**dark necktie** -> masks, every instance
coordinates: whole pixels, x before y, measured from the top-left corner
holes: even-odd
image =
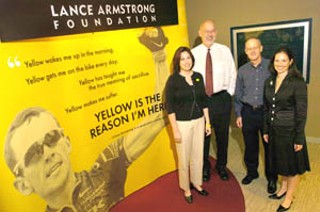
[[[212,73],[213,75],[212,70],[212,61],[210,51],[210,49],[208,49],[206,60],[206,75],[205,79],[206,85],[206,93],[209,97],[210,96],[213,94],[213,80]]]

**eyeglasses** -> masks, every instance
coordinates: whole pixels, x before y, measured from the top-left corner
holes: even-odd
[[[19,167],[23,164],[25,168],[26,167],[27,167],[31,164],[38,162],[41,158],[44,152],[44,144],[48,147],[55,147],[59,140],[63,137],[65,137],[62,131],[62,129],[55,129],[47,133],[38,141],[37,141],[30,146],[23,157],[19,159],[13,170],[13,171],[17,176],[19,173]]]

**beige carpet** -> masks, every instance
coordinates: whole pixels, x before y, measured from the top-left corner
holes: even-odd
[[[244,147],[241,130],[235,127],[231,127],[228,155],[228,167],[235,176],[241,186],[242,191],[244,195],[246,208],[246,212],[272,212],[276,210],[281,201],[282,200],[272,200],[268,199],[267,186],[267,182],[264,175],[263,158],[263,148],[260,144],[260,154],[259,173],[260,177],[252,182],[250,185],[241,185],[241,179],[245,176],[246,172],[243,160],[243,151]],[[291,207],[290,212],[313,212],[320,211],[320,143],[308,143],[308,150],[311,167],[311,171],[304,174],[301,178],[301,182],[296,193]],[[215,142],[212,142],[210,153],[215,159]]]

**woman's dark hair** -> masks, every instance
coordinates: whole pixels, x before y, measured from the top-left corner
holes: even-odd
[[[183,52],[187,52],[190,56],[192,60],[192,64],[191,69],[192,69],[194,65],[195,59],[190,49],[190,48],[183,46],[181,47],[179,47],[176,51],[173,58],[172,62],[173,68],[173,73],[176,74],[174,73],[179,73],[180,71],[180,65],[181,53]]]
[[[272,75],[277,75],[277,73],[274,67],[274,62],[276,54],[281,53],[285,53],[288,57],[290,62],[291,60],[293,61],[290,65],[288,69],[288,74],[290,75],[294,75],[302,78],[302,76],[298,69],[296,65],[294,56],[292,52],[288,47],[284,46],[278,48],[273,55],[273,56],[269,65],[269,69]]]

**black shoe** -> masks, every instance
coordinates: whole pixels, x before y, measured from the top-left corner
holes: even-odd
[[[210,194],[208,192],[203,189],[200,191],[194,187],[192,183],[190,183],[190,189],[193,190],[193,189],[197,191],[200,195],[204,196],[208,196]]]
[[[269,196],[270,199],[274,199],[278,200],[282,198],[286,195],[286,193],[285,191],[282,195],[278,196],[277,193],[270,195]]]
[[[217,171],[219,176],[220,176],[221,180],[225,181],[229,179],[228,173],[227,172],[225,168],[216,168]]]
[[[196,189],[195,189],[200,195],[204,196],[208,196],[209,194],[207,191],[203,189],[200,191]]]
[[[291,202],[288,208],[283,207],[281,204],[279,206],[277,210],[277,212],[281,212],[289,210],[292,204],[292,202]]]
[[[249,174],[245,176],[242,180],[242,184],[246,185],[251,183],[252,181],[253,180],[258,178],[260,176],[256,175],[249,175]]]
[[[277,184],[276,181],[274,181],[270,180],[272,181],[268,181],[267,189],[268,193],[272,194],[276,192],[277,188]]]
[[[193,198],[191,194],[190,196],[184,196],[187,203],[191,204],[193,202]]]

